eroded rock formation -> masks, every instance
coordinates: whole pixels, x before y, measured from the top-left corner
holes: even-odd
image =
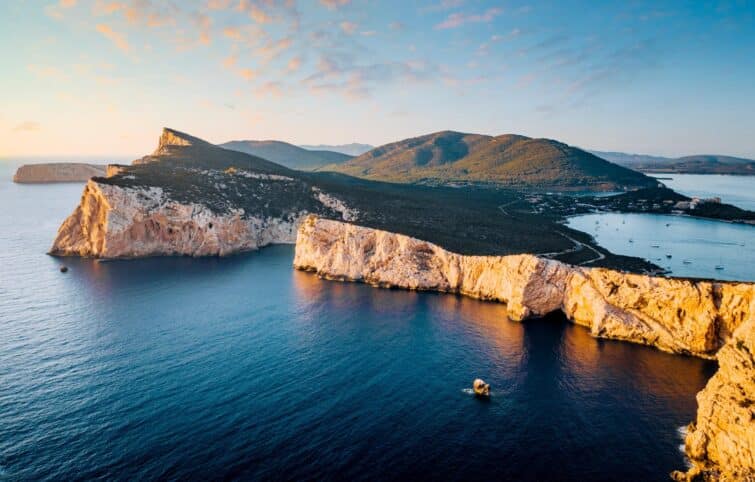
[[[594,336],[624,340],[654,346],[665,351],[712,358],[733,332],[751,313],[755,290],[752,283],[707,282],[629,274],[606,269],[577,267],[530,255],[494,256],[463,256],[415,238],[312,216],[306,219],[299,230],[294,265],[300,269],[315,271],[324,278],[362,281],[373,285],[459,293],[476,298],[505,302],[510,318],[516,321],[561,309],[572,322],[588,327]]]
[[[561,309],[572,322],[586,326],[594,336],[622,340],[654,346],[665,351],[718,359],[721,368],[697,397],[699,406],[697,421],[690,425],[686,439],[686,452],[693,465],[689,471],[671,474],[678,480],[755,480],[755,285],[751,283],[707,282],[629,274],[606,269],[577,267],[530,255],[498,256],[464,256],[449,252],[433,244],[402,235],[309,216],[302,224],[298,233],[294,266],[299,269],[314,271],[324,278],[365,282],[378,286],[460,293],[471,297],[506,302],[510,318],[519,320]]]
[[[44,183],[67,182],[84,182],[93,177],[105,175],[106,170],[106,166],[78,163],[45,163],[41,164],[30,164],[19,167],[13,177],[13,181],[17,183]]]
[[[693,465],[687,473],[675,472],[672,477],[679,480],[755,481],[755,315],[735,330],[727,344],[720,349],[718,356],[719,369],[697,396],[698,407],[697,420],[688,426],[685,444],[685,450]]]
[[[242,209],[231,209],[221,215],[198,203],[181,203],[171,200],[159,187],[124,187],[100,183],[90,180],[86,186],[79,205],[60,228],[50,254],[108,258],[166,255],[187,255],[194,256],[223,255],[254,249],[273,243],[294,243],[297,226],[306,213],[293,212],[281,217],[264,217],[246,216]]]

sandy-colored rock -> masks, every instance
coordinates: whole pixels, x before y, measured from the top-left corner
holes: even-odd
[[[483,380],[478,378],[473,381],[473,391],[475,395],[482,397],[490,397],[490,385]]]
[[[751,313],[755,290],[753,283],[707,282],[629,274],[606,269],[577,267],[531,255],[491,256],[465,256],[447,251],[436,245],[403,235],[310,216],[299,228],[294,265],[299,269],[315,271],[324,278],[360,281],[380,286],[459,293],[472,297],[506,303],[509,317],[518,320],[562,310],[570,320],[588,328],[594,336],[624,340],[654,346],[665,351],[712,358],[731,334]]]
[[[728,342],[718,353],[719,369],[697,396],[698,407],[697,420],[688,426],[685,444],[686,452],[693,465],[687,473],[675,472],[673,478],[684,480],[755,481],[755,316],[751,315],[750,319],[736,329]]]
[[[106,175],[106,166],[80,163],[45,163],[41,164],[30,164],[19,167],[13,177],[13,182],[20,183],[45,183],[68,182],[84,182],[93,177],[102,176]]]
[[[298,224],[306,213],[290,213],[282,218],[263,218],[245,215],[243,210],[231,210],[224,214],[215,213],[203,205],[179,203],[169,199],[160,188],[122,187],[90,181],[85,188],[79,205],[60,228],[50,251],[50,254],[107,258],[136,257],[162,255],[179,255],[200,256],[223,255],[254,249],[273,243],[294,243]]]
[[[592,335],[650,345],[665,351],[718,359],[721,368],[697,397],[699,407],[697,420],[689,426],[685,450],[693,466],[686,472],[673,472],[672,477],[679,480],[755,481],[755,284],[749,283],[707,282],[629,274],[606,269],[577,267],[529,255],[494,257],[462,256],[420,240],[397,234],[309,216],[302,224],[297,235],[295,267],[316,272],[326,278],[368,282],[374,285],[459,293],[478,298],[506,302],[509,317],[517,321],[561,309],[571,321],[589,328]]]

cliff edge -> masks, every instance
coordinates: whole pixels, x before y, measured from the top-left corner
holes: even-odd
[[[460,293],[471,297],[505,302],[511,319],[519,320],[560,310],[574,323],[587,327],[593,336],[623,340],[653,346],[664,351],[718,359],[720,369],[697,396],[699,408],[696,421],[689,426],[685,445],[692,467],[688,472],[673,472],[672,477],[678,480],[755,480],[755,284],[685,280],[630,274],[607,269],[578,267],[530,255],[494,256],[465,256],[447,251],[433,244],[403,235],[310,216],[304,220],[298,232],[294,265],[298,269],[313,271],[324,278],[365,282],[378,286]]]
[[[624,340],[652,346],[668,352],[713,358],[735,329],[751,316],[755,285],[748,283],[697,281],[624,273],[608,269],[579,267],[527,254],[506,256],[466,256],[450,252],[434,244],[403,235],[310,216],[301,226],[298,233],[294,266],[299,269],[315,271],[324,278],[359,281],[379,286],[458,293],[472,297],[506,303],[509,318],[520,320],[560,310],[574,323],[587,327],[594,336]]]

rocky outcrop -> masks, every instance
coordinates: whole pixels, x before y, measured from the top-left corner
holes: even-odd
[[[594,336],[624,340],[653,346],[665,351],[713,358],[718,350],[731,336],[732,332],[752,314],[755,289],[753,283],[732,283],[697,281],[629,274],[606,269],[577,267],[531,255],[491,256],[465,256],[447,251],[436,245],[406,236],[310,216],[302,224],[298,233],[294,265],[299,269],[315,271],[324,278],[360,281],[379,286],[458,293],[476,298],[506,302],[509,317],[517,321],[561,309],[570,320],[589,329]]]
[[[20,183],[46,183],[69,182],[84,182],[93,177],[102,176],[106,174],[106,166],[78,163],[46,163],[42,164],[30,164],[19,167],[13,177],[13,182]]]
[[[86,186],[79,205],[60,228],[50,252],[55,255],[109,258],[136,257],[162,255],[183,255],[196,256],[225,255],[241,251],[251,250],[273,243],[294,243],[298,225],[306,212],[290,213],[282,217],[261,217],[249,216],[241,209],[230,209],[227,213],[219,214],[200,204],[174,202],[158,187],[125,187],[101,183],[90,180]]]
[[[508,316],[516,321],[561,309],[572,322],[586,326],[594,336],[628,341],[653,346],[665,351],[718,359],[720,368],[697,397],[699,408],[696,421],[688,427],[685,448],[693,467],[688,472],[673,472],[672,477],[679,480],[755,481],[755,285],[751,283],[728,283],[665,278],[631,274],[606,269],[577,267],[530,255],[498,256],[465,256],[449,252],[433,244],[402,235],[309,216],[298,231],[294,267],[314,271],[324,278],[365,282],[378,286],[450,292],[507,303]]]
[[[693,465],[686,473],[676,472],[671,475],[678,480],[755,481],[755,316],[751,315],[749,320],[738,327],[718,355],[719,369],[697,396],[698,407],[697,420],[688,426],[684,449]]]

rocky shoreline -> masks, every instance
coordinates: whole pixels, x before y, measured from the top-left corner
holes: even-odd
[[[128,258],[165,255],[221,256],[254,249],[273,243],[294,243],[298,226],[305,213],[293,213],[279,217],[245,216],[241,209],[219,214],[200,204],[184,204],[171,199],[159,187],[127,188],[100,183],[91,179],[85,187],[80,203],[59,229],[50,251],[52,255],[106,258]]]
[[[582,263],[594,266],[592,256],[610,257],[613,269],[622,260],[596,247],[585,250],[564,249],[564,238],[586,247],[579,233],[552,232],[553,219],[526,211],[543,201],[533,198],[524,207],[517,196],[505,203],[492,192],[474,192],[480,201],[470,202],[470,194],[454,197],[456,190],[434,191],[374,184],[324,175],[303,175],[264,160],[218,148],[193,137],[166,129],[154,154],[135,166],[108,166],[107,177],[89,179],[77,208],[61,225],[50,251],[53,255],[105,258],[127,258],[164,255],[221,256],[259,248],[268,244],[296,242],[295,268],[313,271],[323,278],[364,282],[377,286],[456,293],[476,298],[506,303],[508,315],[512,320],[523,320],[561,310],[571,322],[586,327],[593,336],[649,345],[667,352],[718,360],[720,369],[698,396],[699,414],[688,430],[685,450],[693,465],[689,472],[674,472],[676,480],[755,480],[755,284],[667,278],[597,267],[578,266],[581,253],[592,257]],[[546,255],[552,251],[565,253],[567,262],[529,254],[537,245]],[[468,253],[493,253],[489,256],[458,254],[440,246]],[[446,204],[437,204],[440,192]]]
[[[294,268],[315,272],[322,278],[365,282],[376,286],[458,293],[475,298],[505,302],[510,319],[522,320],[560,310],[573,322],[588,328],[593,336],[649,345],[668,352],[718,359],[721,368],[698,395],[698,420],[690,425],[686,439],[686,452],[693,465],[689,472],[674,472],[676,480],[747,480],[755,475],[755,292],[755,284],[683,280],[631,274],[600,268],[582,268],[530,255],[496,256],[463,256],[415,238],[340,222],[308,216],[298,231]]]

